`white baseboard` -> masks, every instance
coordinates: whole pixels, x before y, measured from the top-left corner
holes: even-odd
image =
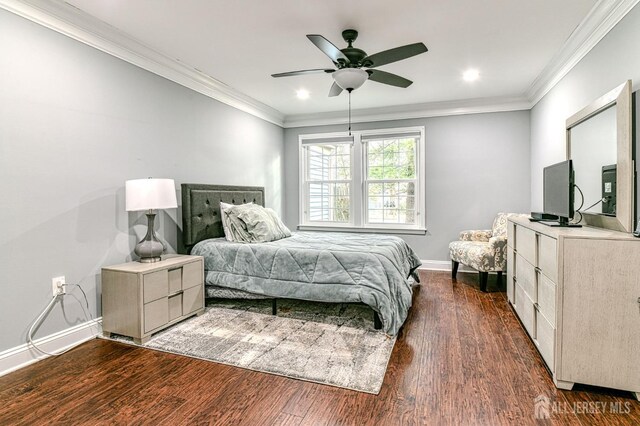
[[[34,342],[38,347],[48,352],[55,353],[78,345],[94,338],[101,333],[102,328],[101,323],[101,317],[75,326],[59,332],[37,339]],[[50,356],[42,354],[26,343],[17,347],[9,349],[0,353],[0,376],[2,376],[36,362]]]
[[[429,260],[421,260],[422,264],[419,268],[424,270],[443,271],[452,271],[451,265],[451,261]],[[477,272],[477,271],[464,265],[460,265],[458,271],[458,272],[469,273],[473,272]]]

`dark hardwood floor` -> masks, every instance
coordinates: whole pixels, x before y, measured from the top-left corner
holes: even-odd
[[[493,276],[489,281],[490,294],[479,292],[476,274],[459,274],[458,282],[452,283],[449,273],[422,271],[422,284],[416,292],[410,315],[397,340],[380,394],[373,395],[270,375],[97,339],[86,343],[58,358],[51,358],[0,378],[0,425],[29,424],[151,424],[166,425],[199,424],[314,425],[331,424],[375,425],[478,424],[535,424],[534,400],[541,395],[549,399],[551,419],[539,422],[546,424],[606,425],[621,424],[640,425],[640,405],[629,393],[581,386],[572,392],[556,390],[540,357],[508,305],[504,293],[497,291]]]

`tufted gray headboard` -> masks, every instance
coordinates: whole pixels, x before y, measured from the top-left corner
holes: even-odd
[[[251,202],[264,206],[264,187],[233,186],[198,184],[187,184],[181,184],[182,194],[182,213],[184,245],[188,253],[196,243],[205,239],[223,237],[224,233],[221,221],[220,202],[232,204],[242,204]]]

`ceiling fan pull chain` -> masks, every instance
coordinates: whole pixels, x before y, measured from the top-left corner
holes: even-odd
[[[349,124],[348,122],[349,130],[349,136],[351,136],[351,94],[352,90],[348,90],[348,94],[349,106],[348,110],[349,110],[348,118]]]

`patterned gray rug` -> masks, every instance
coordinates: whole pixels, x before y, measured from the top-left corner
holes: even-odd
[[[218,300],[209,302],[205,314],[182,322],[154,336],[144,347],[175,353],[258,371],[375,394],[379,393],[396,337],[389,337],[373,328],[372,311],[364,305],[328,304],[283,300],[278,302],[278,316],[271,315],[271,301]],[[132,340],[118,336],[115,340],[133,344]]]

